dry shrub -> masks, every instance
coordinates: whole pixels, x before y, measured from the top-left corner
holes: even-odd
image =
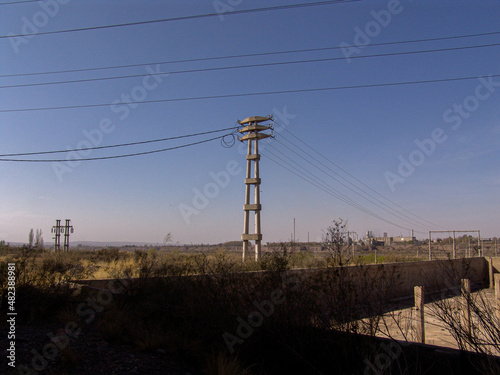
[[[24,247],[19,252],[12,260],[16,263],[16,309],[22,318],[32,321],[55,317],[73,301],[76,291],[73,281],[86,278],[90,275],[89,268],[84,266],[80,254],[56,253]],[[3,295],[5,292],[6,280],[1,280]],[[6,271],[2,276],[7,275]]]
[[[209,355],[206,362],[206,371],[208,375],[252,375],[251,368],[253,366],[245,367],[240,363],[237,357],[233,356],[229,356],[224,353],[214,354]]]

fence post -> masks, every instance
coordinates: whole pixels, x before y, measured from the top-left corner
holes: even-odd
[[[500,301],[500,274],[496,274],[494,275],[495,283],[495,295],[496,299]]]
[[[415,286],[414,289],[415,304],[416,318],[416,338],[417,342],[424,343],[425,345],[425,332],[424,309],[424,302],[425,294],[424,286]]]
[[[495,301],[493,302],[493,306],[495,306],[497,311],[497,319],[500,320],[500,273],[496,273],[494,276],[495,284]],[[496,304],[495,302],[496,300]]]
[[[489,284],[492,289],[495,287],[494,270],[493,262],[492,258],[489,258],[488,267],[489,265]]]
[[[497,315],[499,320],[500,320],[500,274],[496,274],[494,275],[495,283],[495,295],[497,311]]]
[[[467,334],[470,336],[471,334],[471,316],[470,303],[471,295],[470,297],[471,289],[471,284],[469,279],[461,279],[461,284],[462,308],[464,314],[464,322],[466,329]]]

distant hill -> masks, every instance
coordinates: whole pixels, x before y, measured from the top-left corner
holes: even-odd
[[[135,242],[129,242],[111,241],[107,242],[101,241],[70,241],[70,247],[72,248],[76,247],[80,245],[82,247],[99,248],[111,246],[114,247],[135,246],[139,247],[148,246],[163,246],[163,244],[159,243]],[[27,244],[28,243],[14,242],[6,242],[12,246],[19,247]],[[49,249],[53,247],[53,242],[45,242],[45,248]],[[61,241],[61,248],[63,245]]]
[[[140,246],[138,247],[147,246],[163,246],[163,244],[159,243],[136,242],[114,241],[105,242],[103,241],[77,241],[73,242],[70,242],[70,247],[74,247],[79,245],[89,247],[104,247],[111,246],[115,247],[134,246]]]

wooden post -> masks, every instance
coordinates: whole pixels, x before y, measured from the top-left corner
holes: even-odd
[[[495,287],[495,295],[497,310],[497,316],[500,321],[500,274],[496,274],[494,275]]]
[[[492,258],[489,258],[488,267],[489,265],[489,285],[492,290],[495,286],[494,271],[493,261]]]
[[[500,300],[500,274],[496,274],[494,275],[495,285],[495,296],[497,300]]]
[[[470,295],[471,291],[471,285],[469,279],[462,279],[461,281],[462,309],[464,313],[464,322],[466,329],[467,334],[470,336],[471,332],[471,311],[470,307],[471,297]]]
[[[453,231],[453,259],[456,259],[456,244],[455,231]]]
[[[414,289],[415,302],[416,320],[416,341],[425,344],[425,329],[424,308],[424,300],[425,296],[424,293],[424,286],[415,286]]]
[[[429,260],[432,260],[431,244],[431,231],[429,231],[429,251],[428,249]]]
[[[482,251],[481,240],[480,231],[478,231],[478,255],[479,257],[482,256]]]

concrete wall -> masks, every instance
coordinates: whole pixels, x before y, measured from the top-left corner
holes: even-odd
[[[488,262],[491,259],[493,267],[494,267],[494,272],[496,273],[500,273],[500,257],[496,257],[491,258],[487,258]]]
[[[427,294],[450,290],[460,287],[460,280],[464,278],[470,279],[473,289],[489,286],[489,263],[484,257],[462,259],[426,261],[417,262],[397,263],[343,267],[342,274],[345,280],[349,280],[356,284],[360,290],[371,289],[378,298],[395,299],[413,296],[414,286],[424,286]],[[302,284],[307,284],[308,279],[313,279],[317,281],[319,276],[326,282],[330,282],[339,275],[339,269],[301,269],[288,271],[289,276],[295,276]],[[127,280],[106,280],[88,280],[80,281],[79,284],[84,284],[91,288],[106,289],[118,292],[122,289],[121,285],[129,285],[140,280],[135,279]],[[238,276],[253,278],[263,275],[265,271],[242,274]],[[496,269],[500,269],[500,258],[494,258],[494,265]],[[185,276],[191,278],[198,278],[202,279],[208,276]]]
[[[414,286],[424,286],[426,295],[437,292],[458,290],[460,286],[460,280],[466,278],[471,280],[472,289],[488,287],[489,283],[489,274],[488,263],[486,259],[477,257],[464,259],[427,261],[400,263],[376,264],[361,266],[353,266],[345,267],[344,271],[347,279],[358,281],[358,287],[368,289],[379,298],[390,299],[396,299],[414,296]],[[307,279],[321,273],[326,274],[333,270],[323,269],[314,269],[312,270],[292,270],[291,273],[295,273]]]
[[[495,274],[499,274],[500,272],[500,258],[498,257],[494,257],[492,258],[487,258],[488,263],[489,279],[489,287],[494,289],[495,285]]]
[[[471,280],[473,288],[477,288],[487,286],[489,281],[488,268],[488,264],[484,258],[469,258],[467,259],[444,260],[413,262],[388,264],[383,266],[391,270],[394,274],[399,275],[399,283],[394,286],[395,298],[407,296],[412,296],[414,291],[414,286],[424,286],[427,294],[460,287],[460,280],[466,278]]]

